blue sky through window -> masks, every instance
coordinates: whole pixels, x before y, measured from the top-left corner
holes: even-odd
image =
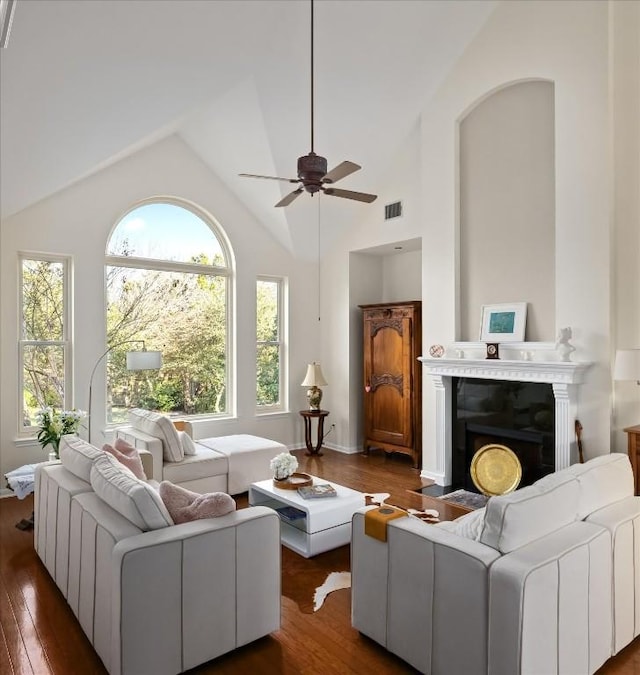
[[[128,255],[147,258],[186,262],[191,261],[193,257],[204,253],[211,262],[217,259],[218,264],[224,264],[224,254],[219,242],[213,231],[202,219],[186,208],[169,203],[154,203],[144,205],[131,211],[120,222],[115,229],[108,245],[108,255],[122,255],[125,248]]]

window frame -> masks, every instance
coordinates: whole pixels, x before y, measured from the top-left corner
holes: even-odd
[[[236,416],[235,347],[235,318],[234,309],[235,287],[235,260],[232,247],[224,230],[211,214],[191,202],[173,197],[155,197],[136,202],[118,217],[107,239],[106,246],[107,251],[114,234],[121,222],[131,213],[141,207],[151,204],[164,204],[178,207],[190,211],[206,225],[217,240],[223,253],[224,265],[206,265],[198,263],[165,260],[138,256],[121,256],[105,253],[105,330],[106,328],[106,312],[108,305],[106,284],[108,267],[126,267],[137,269],[203,275],[222,276],[226,278],[226,320],[225,331],[226,349],[225,372],[227,395],[227,410],[219,413],[212,412],[192,414],[181,413],[180,416],[195,420],[200,419],[228,419]],[[122,425],[117,422],[107,422],[106,395],[104,412],[105,428],[113,429]],[[108,384],[106,374],[104,383],[106,391]]]
[[[288,387],[284,385],[288,381],[287,377],[288,343],[287,337],[288,325],[288,314],[287,309],[288,287],[286,277],[271,275],[257,275],[255,284],[256,294],[255,316],[256,324],[256,346],[254,363],[257,363],[257,356],[260,347],[273,345],[278,347],[279,366],[279,404],[259,405],[256,398],[256,416],[275,413],[288,412]],[[277,283],[277,321],[279,341],[261,341],[257,339],[257,321],[258,317],[257,296],[258,282]],[[257,398],[257,368],[256,370],[256,396]]]
[[[34,426],[25,427],[23,415],[24,399],[24,355],[25,347],[62,347],[64,363],[63,406],[65,410],[72,408],[73,402],[73,315],[71,298],[72,276],[72,257],[67,255],[54,254],[26,251],[18,251],[18,314],[19,318],[18,333],[18,404],[16,412],[17,438],[35,438],[38,428]],[[63,264],[63,330],[62,339],[56,340],[28,340],[24,338],[24,261],[46,262]]]

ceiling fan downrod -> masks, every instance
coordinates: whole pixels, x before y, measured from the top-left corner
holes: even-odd
[[[310,76],[311,86],[311,154],[314,154],[314,0],[311,0],[311,19],[310,60],[311,78]]]

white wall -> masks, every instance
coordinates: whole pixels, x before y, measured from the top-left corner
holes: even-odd
[[[421,267],[418,258],[420,253],[413,250],[398,256],[366,253],[369,248],[398,243],[414,245],[421,235],[419,188],[419,128],[417,123],[390,165],[389,172],[377,190],[378,199],[370,205],[362,205],[362,221],[353,225],[323,258],[323,317],[330,315],[328,322],[323,320],[322,337],[323,370],[330,384],[331,394],[327,406],[331,411],[331,421],[336,424],[336,435],[328,440],[327,445],[351,452],[361,449],[362,428],[362,336],[360,304],[384,302],[394,295],[410,293],[410,297],[392,299],[420,299],[420,288],[414,283]],[[384,221],[384,205],[402,200],[403,212],[402,218]],[[403,273],[401,260],[407,260],[406,279],[399,279],[398,275]]]
[[[640,2],[614,2],[611,9],[614,42],[612,55],[613,75],[614,171],[615,218],[613,278],[615,294],[614,312],[615,348],[640,348],[640,227]],[[614,389],[613,446],[617,451],[625,452],[627,440],[622,428],[640,424],[640,387],[634,382],[617,382]]]
[[[460,123],[459,147],[460,177],[460,259],[459,272],[460,340],[478,341],[482,305],[527,301],[526,341],[553,341],[555,337],[555,294],[554,95],[552,82],[527,81],[502,88],[491,94],[470,111]]]
[[[418,127],[393,165],[380,193],[382,204],[402,199],[406,217],[396,231],[390,232],[376,209],[371,209],[322,262],[327,280],[335,275],[342,287],[348,281],[340,272],[347,263],[346,252],[375,246],[406,237],[422,237],[423,351],[433,343],[449,344],[459,338],[458,146],[458,124],[465,114],[488,94],[511,83],[537,78],[553,82],[555,93],[555,328],[572,326],[577,360],[594,362],[581,389],[580,412],[587,457],[609,451],[611,394],[610,363],[612,344],[611,238],[613,233],[610,149],[612,129],[609,116],[609,8],[606,2],[559,2],[504,2],[499,5],[433,98],[426,104]],[[424,470],[435,466],[435,403],[429,378],[423,383]],[[323,328],[323,350],[348,349],[345,305],[342,318]],[[344,417],[343,433],[348,435],[349,385],[334,405]],[[637,317],[637,305],[629,311]]]
[[[363,332],[362,311],[358,305],[380,302],[384,292],[383,258],[379,256],[352,252],[349,256],[349,329],[348,336],[349,346],[345,374],[351,374],[351,379],[342,377],[348,385],[348,390],[341,392],[349,397],[348,434],[345,444],[340,449],[347,452],[354,452],[361,448],[361,440],[363,433],[363,389],[364,385],[362,352]]]
[[[111,228],[134,202],[156,195],[176,196],[192,201],[212,214],[226,231],[234,251],[236,263],[236,322],[237,418],[212,423],[212,435],[231,433],[253,433],[273,438],[295,448],[303,445],[302,427],[297,411],[304,406],[305,392],[300,386],[307,364],[319,354],[316,307],[307,300],[317,295],[317,277],[314,264],[297,262],[227,190],[183,142],[174,136],[152,146],[3,221],[1,229],[1,301],[2,312],[0,365],[2,372],[0,422],[0,474],[25,463],[43,460],[44,454],[36,442],[16,443],[18,408],[16,359],[18,334],[17,311],[17,255],[19,251],[58,253],[73,256],[74,346],[74,406],[87,409],[89,375],[97,358],[105,349],[104,261],[105,247]],[[286,276],[289,281],[290,322],[289,343],[291,414],[255,417],[255,279],[258,274]],[[104,428],[104,369],[99,369],[94,384],[92,435]]]
[[[422,289],[422,250],[417,250],[393,255],[386,255],[382,258],[383,292],[381,302],[396,302],[421,299]]]

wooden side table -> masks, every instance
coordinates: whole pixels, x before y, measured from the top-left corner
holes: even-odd
[[[298,413],[303,417],[305,426],[305,441],[307,449],[306,455],[323,456],[321,451],[324,435],[324,420],[329,415],[329,411],[323,410],[302,410]],[[318,419],[317,434],[317,439],[315,447],[312,442],[312,434],[311,425],[312,419]]]
[[[628,434],[628,454],[633,469],[635,489],[635,494],[640,495],[640,478],[639,474],[640,464],[640,425],[637,425],[623,429]]]

